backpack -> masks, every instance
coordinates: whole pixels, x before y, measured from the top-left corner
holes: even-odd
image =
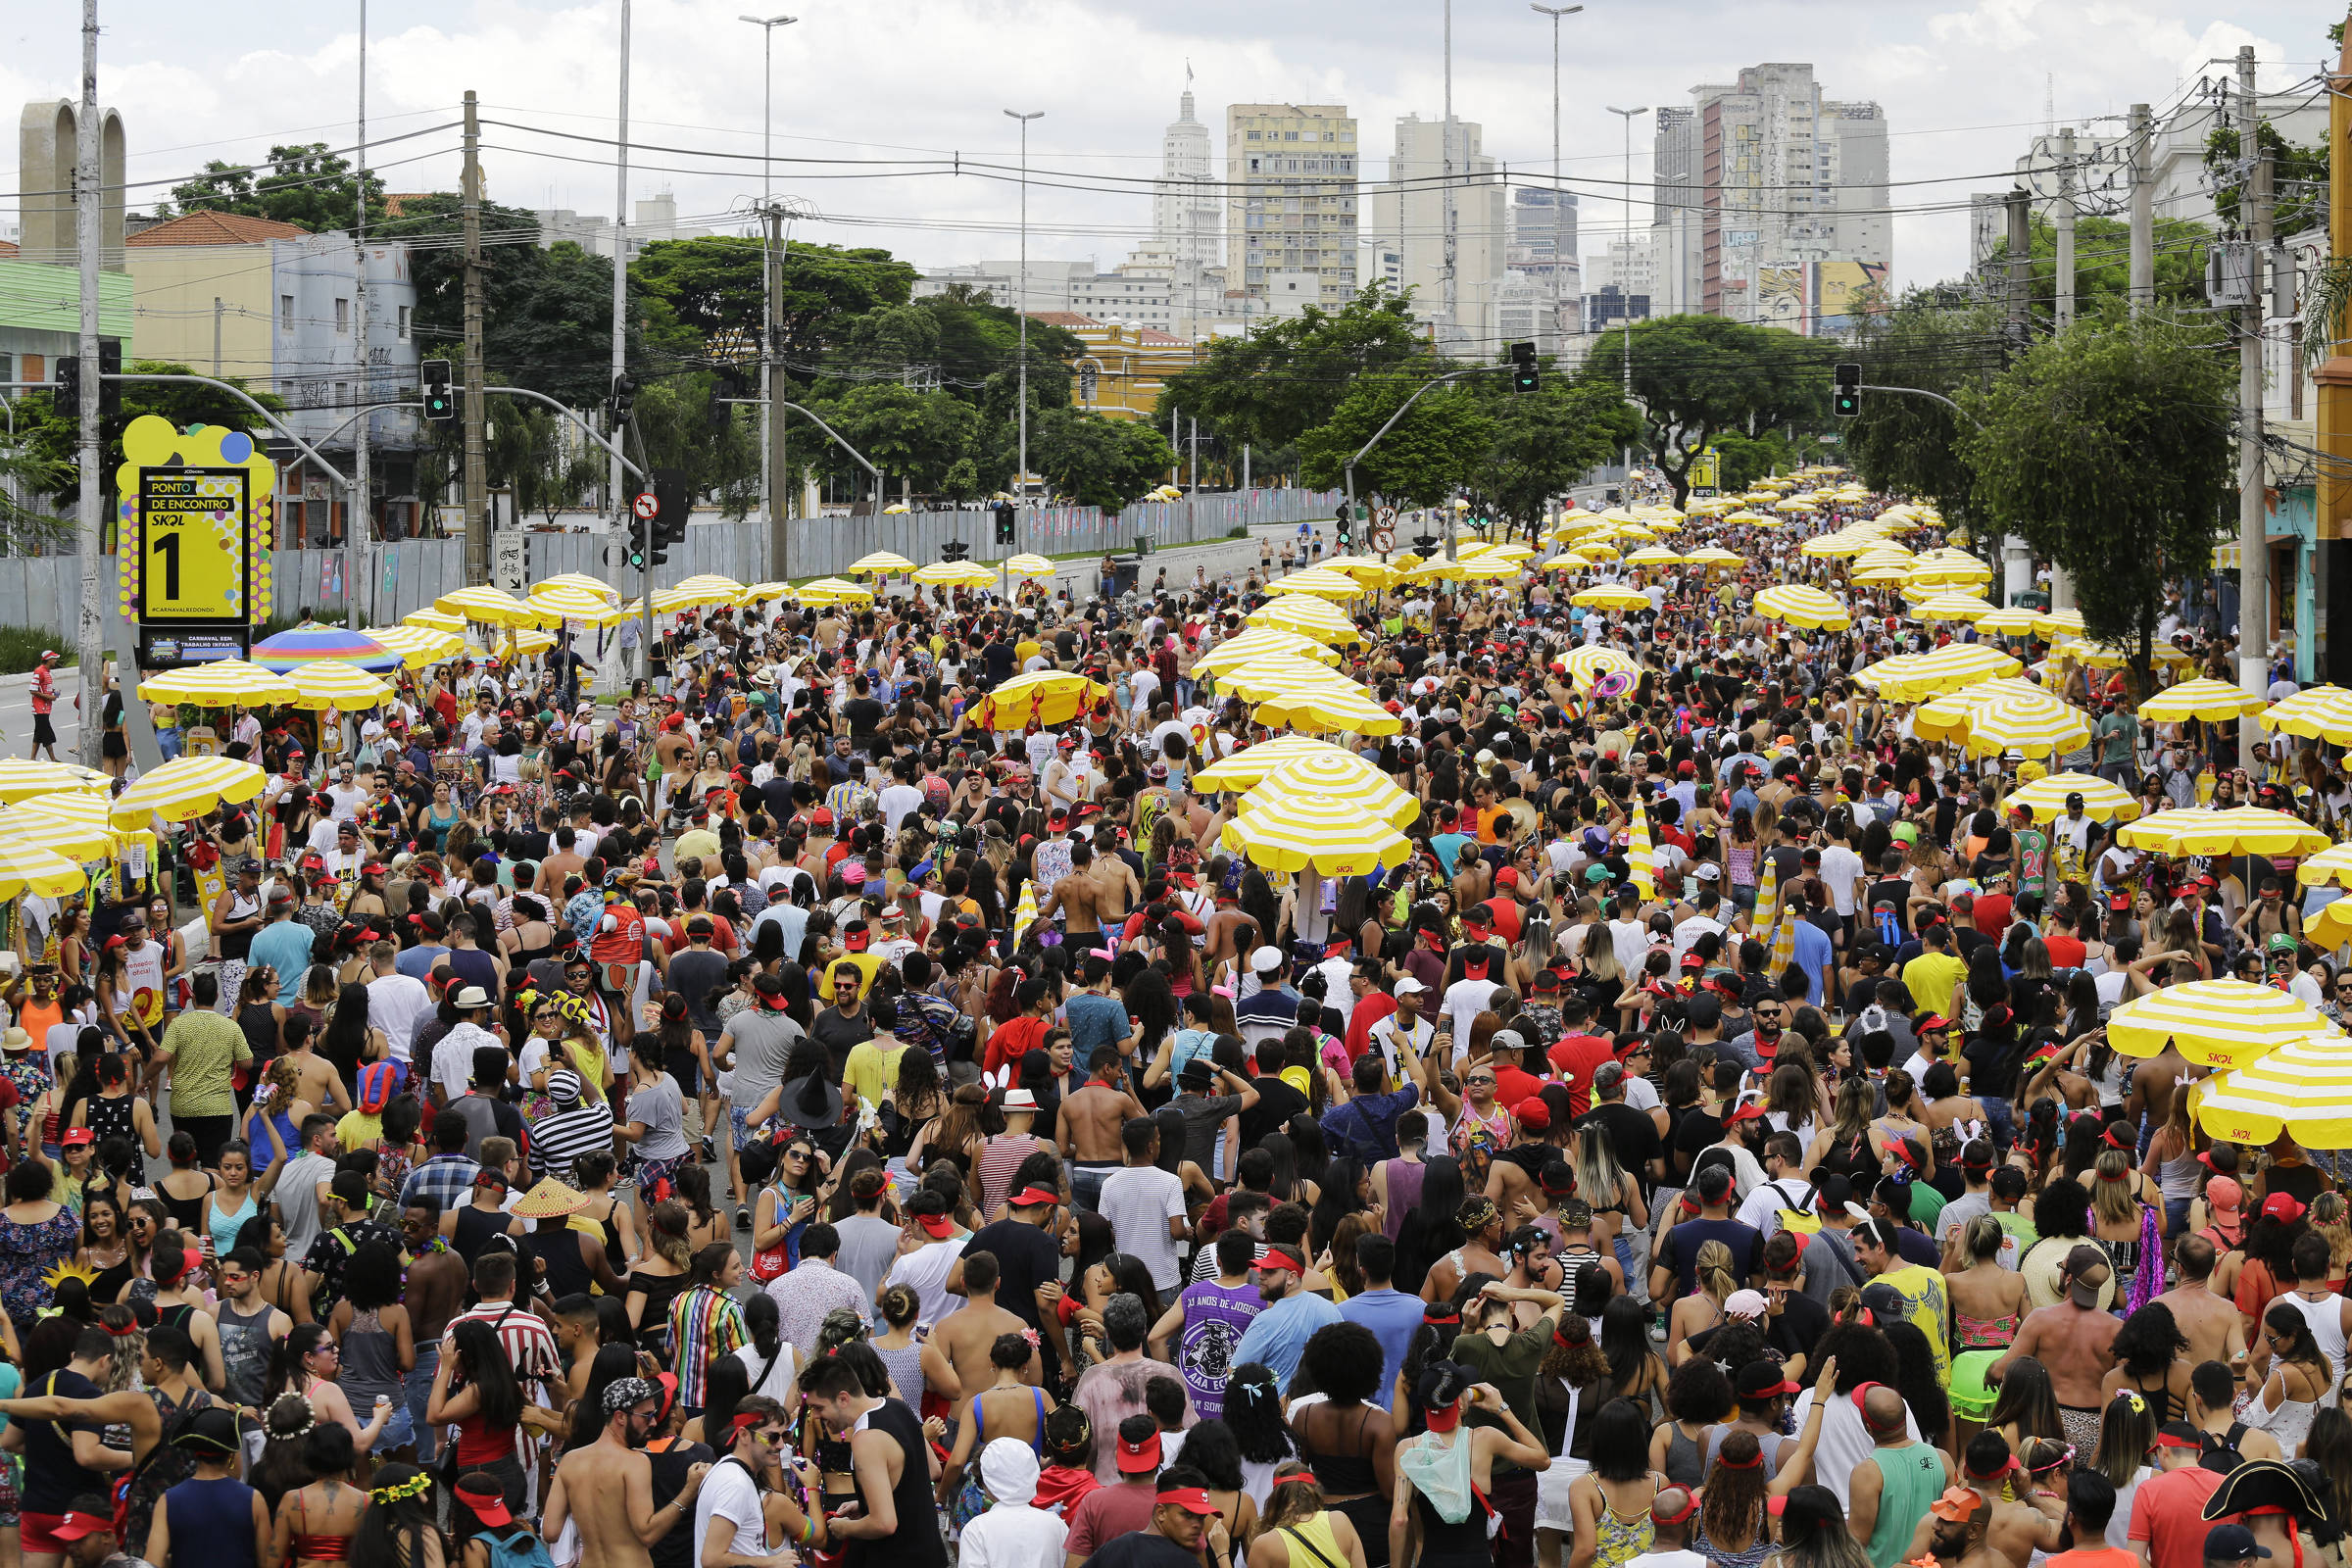
[[[486,1533],[480,1538],[488,1544],[490,1568],[555,1568],[546,1543],[530,1529],[521,1529],[504,1538]]]

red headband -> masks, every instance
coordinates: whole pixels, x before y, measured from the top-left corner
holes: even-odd
[[[1671,1525],[1685,1523],[1698,1511],[1700,1504],[1696,1494],[1687,1491],[1684,1504],[1680,1511],[1665,1515],[1658,1514],[1653,1502],[1652,1515],[1653,1522]]]

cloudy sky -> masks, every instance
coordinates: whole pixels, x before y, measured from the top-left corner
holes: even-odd
[[[775,33],[775,187],[822,215],[795,236],[885,245],[925,265],[1012,254],[1017,193],[1004,179],[952,172],[955,158],[1008,165],[1017,134],[1004,108],[1048,112],[1032,128],[1031,254],[1113,264],[1149,230],[1148,179],[1190,66],[1220,155],[1226,102],[1344,102],[1363,122],[1362,143],[1376,171],[1397,115],[1441,112],[1443,0],[1194,0],[1180,7],[1120,0],[784,0],[802,19]],[[2320,64],[2331,4],[2264,0],[1592,0],[1562,25],[1562,177],[1581,187],[1588,254],[1622,223],[1619,108],[1686,102],[1690,87],[1763,61],[1810,61],[1831,96],[1881,101],[1890,121],[1896,226],[1897,280],[1931,282],[1966,268],[1966,213],[1922,211],[1998,187],[2051,103],[2061,125],[2177,101],[2244,42],[2257,46],[2267,89],[2309,79]],[[457,105],[471,85],[483,106],[489,195],[508,204],[611,213],[619,0],[378,0],[369,23],[370,138],[428,132],[378,147],[372,161],[394,190],[455,188]],[[360,0],[255,0],[238,7],[102,0],[101,97],[126,114],[135,208],[210,158],[258,158],[272,140],[352,140]],[[760,35],[727,0],[635,0],[631,196],[674,190],[682,218],[716,222],[760,193]],[[1455,113],[1483,122],[1487,150],[1533,176],[1550,170],[1549,26],[1520,0],[1454,0]],[[77,93],[79,35],[72,0],[30,0],[0,20],[0,90],[17,102]],[[14,139],[0,151],[0,191],[16,191]],[[1636,134],[1634,178],[1647,179],[1646,134]]]

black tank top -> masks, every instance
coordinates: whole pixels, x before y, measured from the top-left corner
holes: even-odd
[[[506,1233],[511,1221],[510,1216],[498,1209],[480,1209],[469,1204],[457,1210],[451,1246],[466,1261],[469,1269],[491,1237]]]
[[[557,1298],[586,1294],[592,1281],[592,1274],[582,1255],[580,1233],[567,1229],[554,1231],[534,1231],[525,1240],[525,1249],[533,1256],[545,1261],[547,1289]]]
[[[128,1095],[111,1099],[101,1094],[86,1099],[85,1122],[96,1143],[103,1144],[109,1137],[120,1137],[127,1141],[136,1140],[134,1099]]]
[[[866,1568],[887,1558],[895,1568],[946,1568],[947,1554],[938,1524],[933,1489],[928,1473],[930,1450],[918,1417],[907,1404],[888,1397],[867,1413],[862,1424],[866,1429],[887,1432],[903,1449],[902,1475],[892,1494],[899,1529],[887,1542],[849,1541],[844,1555],[845,1568]]]

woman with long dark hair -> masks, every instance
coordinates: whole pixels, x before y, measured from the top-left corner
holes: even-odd
[[[367,1453],[403,1448],[415,1442],[411,1418],[402,1390],[405,1377],[416,1366],[413,1327],[404,1298],[405,1279],[398,1254],[389,1243],[373,1241],[361,1245],[346,1261],[340,1280],[341,1297],[330,1310],[328,1326],[341,1347],[340,1386],[352,1407],[375,1411],[379,1396],[389,1404],[390,1419],[370,1443]]]
[[[2005,1370],[1993,1407],[1984,1420],[1985,1430],[1999,1432],[2015,1451],[2028,1439],[2037,1437],[2064,1438],[2064,1426],[2047,1368],[2034,1357],[2025,1356],[2011,1363]]]
[[[432,1475],[413,1465],[395,1462],[378,1468],[372,1477],[368,1494],[370,1505],[363,1512],[351,1544],[351,1568],[446,1568],[444,1544],[436,1520]]]
[[[1423,1288],[1429,1268],[1465,1241],[1457,1216],[1466,1196],[1460,1162],[1447,1154],[1427,1157],[1418,1202],[1403,1218],[1397,1230],[1397,1258],[1393,1285],[1401,1292],[1418,1294]]]
[[[1325,1400],[1298,1410],[1291,1422],[1299,1450],[1334,1508],[1350,1520],[1365,1544],[1367,1568],[1381,1568],[1390,1560],[1384,1525],[1396,1488],[1394,1462],[1396,1435],[1390,1412],[1376,1403],[1384,1358],[1377,1339],[1367,1326],[1342,1321],[1316,1329],[1304,1348],[1300,1365]]]
[[[2248,1426],[2270,1432],[2286,1455],[2296,1454],[2321,1404],[2330,1391],[2332,1375],[2328,1358],[2313,1334],[2308,1319],[2290,1300],[2273,1303],[2264,1314],[2261,1339],[2249,1351],[2249,1382],[2256,1382],[2259,1393],[2243,1413]]]
[[[341,987],[317,1047],[317,1054],[334,1065],[343,1084],[357,1084],[362,1063],[384,1058],[389,1049],[383,1030],[369,1023],[368,986],[356,982]]]
[[[437,1426],[453,1423],[459,1427],[457,1460],[460,1470],[483,1470],[499,1477],[511,1510],[522,1508],[526,1479],[517,1455],[518,1435],[525,1401],[511,1361],[495,1331],[485,1319],[459,1319],[452,1327],[453,1352],[440,1357],[425,1412],[427,1423]]]
[[[1662,1403],[1669,1375],[1662,1357],[1650,1348],[1647,1328],[1647,1310],[1638,1298],[1622,1295],[1611,1299],[1603,1310],[1599,1337],[1599,1347],[1611,1369],[1611,1396],[1639,1402],[1648,1409]]]
[[[1768,1568],[1872,1568],[1872,1559],[1848,1529],[1845,1514],[1836,1493],[1824,1486],[1804,1484],[1788,1492],[1778,1525],[1779,1553],[1767,1559]]]
[[[350,1484],[356,1449],[350,1430],[336,1421],[320,1420],[303,1437],[305,1462],[314,1479],[283,1495],[273,1510],[272,1562],[304,1568],[346,1562],[368,1500],[366,1489]]]

